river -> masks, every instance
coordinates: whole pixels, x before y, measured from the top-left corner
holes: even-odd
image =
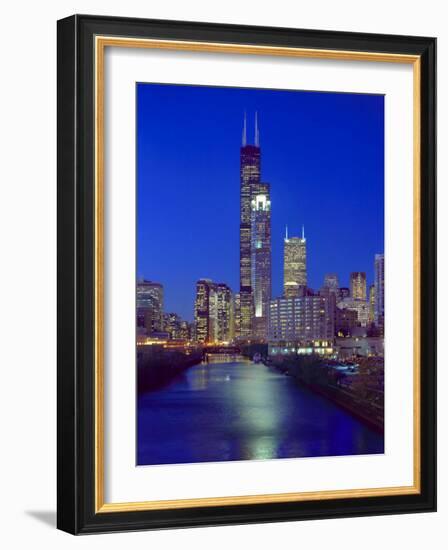
[[[383,437],[343,410],[326,399],[295,383],[292,379],[261,364],[254,364],[241,358],[221,359],[217,362],[194,366],[163,388],[145,393],[138,398],[137,437],[138,442],[137,463],[141,465],[212,462],[227,460],[248,460],[383,453]]]

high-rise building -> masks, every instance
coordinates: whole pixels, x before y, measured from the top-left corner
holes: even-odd
[[[335,333],[336,315],[337,293],[334,289],[324,286],[319,290],[318,295],[326,299],[326,305],[328,312],[329,321],[331,325],[331,332],[333,336]]]
[[[191,325],[189,322],[185,321],[181,321],[180,325],[179,338],[180,338],[187,341],[192,340],[192,334]]]
[[[179,315],[175,313],[164,313],[164,331],[168,333],[171,339],[177,339],[182,338],[181,333],[181,327],[182,321]]]
[[[240,306],[239,317],[238,336],[242,338],[250,338],[252,334],[253,301],[251,277],[251,213],[252,191],[254,185],[260,183],[261,157],[261,153],[259,145],[258,128],[257,118],[256,120],[255,139],[255,145],[247,144],[247,129],[246,116],[245,114],[242,140],[242,144],[240,152]]]
[[[375,319],[375,286],[373,283],[369,288],[369,323],[374,323]]]
[[[137,281],[136,296],[137,326],[145,328],[147,334],[163,331],[163,287],[160,283],[144,280]]]
[[[269,334],[270,340],[275,341],[281,340],[286,341],[305,341],[319,339],[329,339],[333,338],[333,326],[327,300],[321,296],[306,296],[293,298],[283,297],[275,299],[270,301]]]
[[[384,254],[376,254],[375,257],[374,272],[375,270],[375,322],[379,327],[384,328],[385,299],[384,280]]]
[[[346,287],[340,287],[338,291],[338,300],[342,300],[345,298],[351,297],[350,296],[350,289]]]
[[[210,294],[212,290],[212,281],[208,279],[202,279],[197,282],[196,287],[195,312],[194,319],[195,317],[195,338],[200,343],[207,343],[210,338],[209,308],[210,298]]]
[[[239,292],[234,294],[234,336],[238,338],[240,336],[241,318],[240,296]]]
[[[323,287],[320,289],[319,294],[327,299],[328,303],[328,307],[331,319],[333,324],[332,328],[333,334],[336,334],[336,320],[337,310],[336,303],[340,300],[339,293],[340,292],[338,275],[335,273],[329,273],[325,274]]]
[[[217,314],[216,328],[214,337],[215,341],[222,342],[230,342],[234,336],[234,305],[232,291],[225,283],[217,283],[216,286]]]
[[[366,272],[352,272],[350,275],[350,287],[351,297],[355,300],[366,300]]]
[[[302,237],[288,237],[288,233],[287,228],[284,243],[284,297],[296,297],[304,295],[307,283],[306,254],[306,241],[304,233],[304,229],[302,226]]]
[[[337,303],[337,307],[342,310],[345,309],[353,310],[357,312],[358,320],[358,325],[364,327],[368,326],[369,320],[369,306],[367,301],[349,297],[345,298]]]
[[[337,293],[339,289],[339,282],[338,275],[335,273],[326,273],[324,279],[324,287],[329,289]]]
[[[347,337],[352,335],[353,329],[359,325],[358,320],[358,314],[357,310],[351,309],[341,309],[337,307],[336,309],[335,322],[335,334],[339,337]]]
[[[271,297],[271,214],[270,191],[269,184],[265,183],[253,184],[251,207],[251,283],[254,307],[253,312],[252,335],[258,339],[267,339],[268,327],[269,304]]]
[[[200,279],[196,285],[195,316],[195,338],[200,343],[208,343],[230,341],[233,337],[233,325],[234,321],[233,300],[231,289],[225,283],[215,283],[209,279]]]
[[[260,335],[265,335],[267,326],[266,316],[265,312],[268,308],[270,296],[271,279],[270,208],[270,200],[269,185],[261,182],[261,153],[259,140],[258,117],[255,113],[255,130],[254,145],[247,144],[247,123],[245,114],[240,155],[240,282],[239,303],[236,332],[237,336],[242,339],[248,339],[254,335],[254,331]]]

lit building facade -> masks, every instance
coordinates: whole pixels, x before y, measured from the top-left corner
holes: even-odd
[[[336,334],[335,333],[336,313],[336,306],[338,298],[337,297],[337,292],[335,289],[325,286],[323,286],[319,291],[319,296],[325,298],[328,312],[328,316],[330,324],[330,330],[332,335]]]
[[[235,335],[240,339],[246,340],[252,338],[263,339],[267,337],[269,303],[271,296],[271,208],[269,184],[261,182],[261,153],[259,140],[258,117],[255,113],[255,133],[253,145],[247,143],[247,132],[246,115],[244,119],[242,142],[240,153],[240,286],[235,318]]]
[[[384,356],[384,339],[380,337],[367,337],[363,338],[355,337],[347,338],[336,339],[335,343],[339,358],[344,359],[349,359],[353,357],[361,357]]]
[[[240,335],[241,319],[240,292],[234,294],[234,335],[237,339]]]
[[[358,322],[358,326],[366,327],[369,323],[369,305],[367,301],[358,299],[354,299],[349,297],[350,298],[345,298],[337,303],[337,307],[340,309],[345,309],[352,310],[357,312]]]
[[[180,326],[179,333],[179,337],[184,340],[189,341],[193,339],[192,324],[184,320],[185,321],[181,321]]]
[[[366,300],[366,272],[352,272],[350,275],[350,291],[351,297],[355,300]]]
[[[287,230],[284,241],[284,296],[293,298],[303,295],[306,288],[307,282],[306,253],[306,241],[303,228],[302,231],[302,237],[288,237]]]
[[[197,282],[196,287],[195,312],[195,339],[200,343],[206,343],[210,341],[210,304],[212,289],[212,281],[208,279],[202,279]]]
[[[164,313],[164,331],[168,333],[171,339],[185,339],[185,332],[181,328],[186,326],[179,315],[175,313]]]
[[[271,300],[270,305],[269,328],[269,335],[270,341],[308,341],[322,339],[329,339],[333,338],[333,332],[331,316],[326,298],[322,296],[304,296],[302,297],[283,297]]]
[[[233,340],[234,336],[234,303],[231,289],[225,283],[217,283],[215,288],[217,305],[216,306],[217,310],[216,314],[217,316],[215,327],[214,341],[223,342],[229,342]]]
[[[334,341],[329,339],[323,339],[321,340],[299,341],[275,341],[269,342],[268,351],[268,356],[284,355],[289,356],[314,355],[318,355],[330,358],[334,358],[336,354],[336,350],[334,346]]]
[[[255,145],[247,144],[247,128],[245,115],[243,128],[242,145],[240,151],[240,285],[239,310],[237,334],[242,339],[250,338],[252,334],[253,300],[252,287],[252,255],[251,251],[252,241],[251,235],[252,203],[253,187],[260,183],[261,163],[261,153],[259,143],[258,120],[255,121]]]
[[[374,284],[369,286],[369,323],[371,324],[375,322],[375,286]]]
[[[252,334],[255,338],[263,340],[267,338],[268,328],[269,305],[271,297],[271,210],[270,191],[269,184],[265,183],[253,184],[253,189],[251,205],[251,283],[253,299],[253,311]]]
[[[229,287],[223,283],[215,283],[208,279],[200,279],[196,285],[195,316],[195,337],[196,341],[203,344],[208,343],[230,341],[233,339],[234,326],[234,317],[232,293]]]
[[[163,299],[164,297],[163,286],[159,283],[147,280],[137,280],[136,297],[137,323],[137,327],[143,327],[148,335],[155,332],[159,332],[163,331]]]
[[[375,323],[380,327],[384,328],[385,297],[384,284],[384,254],[376,254],[375,257],[374,272],[375,270]]]

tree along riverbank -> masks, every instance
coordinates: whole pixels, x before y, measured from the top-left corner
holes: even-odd
[[[203,354],[202,349],[198,348],[178,349],[167,349],[162,346],[154,345],[142,345],[137,347],[137,383],[138,393],[159,388],[171,382],[177,376],[187,369],[200,363],[203,358]]]
[[[282,356],[269,359],[266,364],[295,379],[298,383],[327,398],[365,423],[377,432],[383,434],[384,430],[384,359],[379,357],[356,358],[356,366],[348,367],[346,371],[341,370],[341,365],[332,361],[326,361],[317,356],[313,356],[292,357]]]
[[[280,372],[293,378],[296,382],[325,397],[347,411],[377,432],[383,434],[384,430],[384,361],[381,357],[356,358],[356,367],[343,371],[339,362],[323,359],[317,355],[305,356],[268,356],[266,344],[254,344],[241,347],[242,356],[252,359],[255,354],[260,354],[267,367],[274,368]],[[137,346],[137,361],[138,393],[160,388],[168,384],[177,376],[189,368],[202,362],[204,356],[202,348],[185,348],[171,349],[156,345],[146,346]]]

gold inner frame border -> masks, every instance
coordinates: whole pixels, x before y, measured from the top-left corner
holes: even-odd
[[[421,460],[420,454],[421,442],[420,408],[421,402],[420,375],[421,371],[420,356],[420,340],[421,218],[420,214],[421,122],[421,56],[399,54],[316,49],[204,42],[96,36],[94,44],[95,74],[95,222],[95,344],[94,371],[95,389],[94,393],[95,443],[94,475],[95,481],[95,513],[101,513],[155,510],[268,503],[292,502],[420,494]],[[413,291],[414,304],[413,395],[413,485],[391,487],[251,495],[134,502],[108,503],[104,501],[104,287],[104,59],[106,47],[142,48],[168,50],[279,56],[334,60],[404,63],[413,65],[413,198],[414,238]]]

